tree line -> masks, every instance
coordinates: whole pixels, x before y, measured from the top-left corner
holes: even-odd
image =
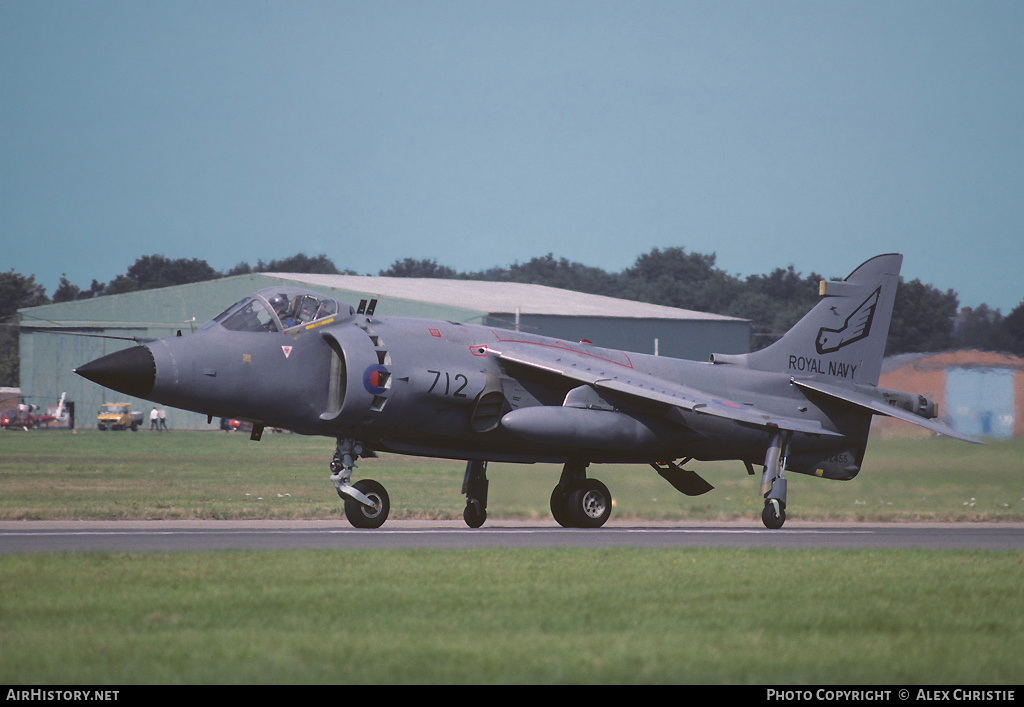
[[[460,272],[429,259],[398,259],[379,276],[503,281],[534,284],[749,319],[752,327],[752,349],[760,348],[777,339],[817,302],[821,274],[800,274],[792,267],[775,269],[771,273],[738,277],[716,267],[716,255],[687,252],[683,247],[669,247],[640,255],[632,266],[615,273],[548,254],[525,262],[473,272]],[[14,272],[0,273],[0,338],[0,386],[18,386],[18,354],[16,312],[20,308],[211,280],[227,276],[263,272],[295,272],[311,274],[359,274],[340,270],[323,254],[311,257],[301,253],[292,257],[253,264],[242,262],[226,272],[219,272],[202,259],[169,259],[162,255],[143,255],[123,273],[106,284],[94,280],[85,290],[62,277],[51,297],[35,277]],[[967,348],[1001,351],[1024,355],[1024,300],[1007,315],[984,304],[976,308],[960,308],[958,295],[951,289],[944,292],[917,279],[907,282],[901,277],[886,351],[888,355]]]
[[[462,274],[433,260],[403,259],[379,274],[383,276],[492,280],[540,284],[554,287],[748,319],[752,328],[752,350],[763,347],[778,339],[819,300],[819,281],[828,279],[817,273],[802,275],[791,266],[763,274],[740,277],[729,274],[716,266],[716,255],[689,252],[678,246],[641,254],[632,266],[614,274],[549,254],[518,265]],[[906,282],[901,276],[885,354],[932,352],[964,348],[1003,351],[1024,355],[1024,300],[1007,316],[983,304],[976,308],[960,308],[958,294],[951,289],[944,292],[917,279]]]

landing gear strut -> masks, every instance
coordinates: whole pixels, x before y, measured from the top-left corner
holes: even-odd
[[[479,528],[484,524],[486,516],[488,481],[486,477],[487,461],[468,461],[466,468],[462,491],[467,497],[467,503],[463,516],[466,523],[470,528]]]
[[[790,432],[775,429],[771,433],[764,466],[761,485],[761,493],[765,501],[762,517],[763,524],[770,529],[778,529],[782,527],[786,518],[787,481],[784,475],[784,471],[789,449]]]
[[[350,484],[351,475],[359,455],[363,453],[362,444],[355,440],[338,438],[336,446],[336,451],[331,463],[331,480],[344,503],[346,517],[353,526],[359,528],[378,528],[386,521],[390,508],[390,501],[386,489],[379,483],[369,479]]]
[[[596,479],[587,479],[586,474],[587,464],[582,462],[569,462],[564,465],[558,485],[553,489],[550,500],[550,506],[553,518],[563,527],[578,528],[599,528],[610,518],[612,506],[612,497],[606,486]]]

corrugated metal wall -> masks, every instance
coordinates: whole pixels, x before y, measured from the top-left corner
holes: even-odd
[[[963,350],[943,353],[895,357],[883,371],[879,385],[883,387],[922,394],[938,403],[940,417],[958,431],[975,436],[995,439],[1024,436],[1024,358],[1001,353],[972,350]],[[915,427],[889,418],[876,417],[873,426],[885,435],[916,436],[930,434]]]
[[[598,346],[655,355],[656,340],[658,355],[699,361],[708,361],[712,353],[732,354],[749,352],[750,326],[748,321],[713,321],[602,317],[574,317],[572,316],[522,315],[520,324],[524,331],[574,341],[587,340]]]
[[[945,405],[954,429],[975,436],[997,438],[1010,438],[1013,434],[1016,417],[1014,387],[1015,370],[1006,368],[978,367],[974,368],[951,368],[946,371]]]
[[[188,285],[104,297],[19,310],[21,322],[20,348],[21,386],[24,394],[41,407],[55,404],[63,392],[75,403],[76,425],[80,428],[94,427],[99,406],[105,402],[128,402],[147,414],[146,427],[152,403],[107,390],[74,374],[74,368],[96,358],[135,345],[129,341],[68,335],[63,332],[145,338],[162,338],[174,335],[177,329],[187,333],[218,314],[231,304],[266,285],[262,277],[247,275]],[[168,410],[168,425],[172,428],[207,428],[205,416],[178,410]]]

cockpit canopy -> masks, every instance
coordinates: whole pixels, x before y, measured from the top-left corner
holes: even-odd
[[[262,290],[236,303],[201,328],[206,328],[216,323],[231,331],[262,332],[286,332],[317,323],[325,324],[338,318],[348,318],[354,314],[354,309],[333,299],[304,289],[291,287],[275,287]]]

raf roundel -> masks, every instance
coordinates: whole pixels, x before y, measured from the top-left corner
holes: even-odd
[[[386,391],[385,385],[389,372],[383,365],[374,365],[367,368],[364,373],[363,378],[364,387],[371,395],[380,395]]]

